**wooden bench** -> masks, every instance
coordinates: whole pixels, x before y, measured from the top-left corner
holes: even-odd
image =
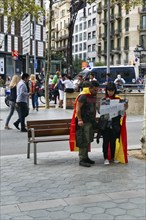
[[[28,137],[27,156],[27,158],[30,158],[30,145],[33,144],[34,152],[34,164],[37,164],[37,143],[53,142],[62,141],[69,141],[70,127],[71,119],[57,119],[53,120],[41,120],[31,121],[27,121],[27,125],[28,133],[27,131]],[[98,121],[98,117],[96,120]]]
[[[31,143],[33,143],[34,151],[34,164],[37,164],[37,143],[52,142],[61,141],[65,141],[69,140],[70,127],[71,119],[56,119],[54,120],[41,120],[31,121],[27,121],[28,137],[27,156],[27,158],[30,158],[30,147]]]

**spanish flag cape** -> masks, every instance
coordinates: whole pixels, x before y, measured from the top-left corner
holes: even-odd
[[[91,94],[89,90],[89,88],[83,88],[83,90],[77,97],[74,104],[74,109],[72,118],[70,128],[70,137],[69,141],[70,147],[70,151],[78,151],[79,149],[76,145],[76,107],[78,99],[81,95],[85,94],[87,96],[91,96]],[[89,150],[90,152],[90,149]]]
[[[120,135],[120,139],[117,138],[116,141],[115,157],[115,160],[119,161],[119,162],[124,164],[127,163],[128,163],[127,148],[127,136],[126,121],[126,112],[123,117],[122,116],[120,120],[121,126]],[[110,152],[110,146],[108,146],[108,157],[109,161],[111,159]],[[119,95],[118,97],[116,94],[115,99],[121,99]]]

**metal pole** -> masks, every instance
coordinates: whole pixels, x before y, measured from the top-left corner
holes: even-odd
[[[107,73],[110,73],[110,0],[108,0],[107,7]]]
[[[14,71],[14,76],[16,73],[16,61],[14,57],[13,59],[13,63]]]
[[[36,58],[36,19],[34,16],[34,74],[36,74],[37,63]]]

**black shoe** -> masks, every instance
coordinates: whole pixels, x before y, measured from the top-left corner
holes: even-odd
[[[27,129],[22,129],[21,132],[27,132]]]
[[[95,161],[94,161],[89,158],[87,158],[87,162],[90,164],[95,164]]]
[[[20,129],[17,123],[16,122],[12,124],[18,129],[19,131]]]
[[[79,162],[79,165],[82,166],[87,167],[91,167],[91,164],[84,160],[83,160]]]

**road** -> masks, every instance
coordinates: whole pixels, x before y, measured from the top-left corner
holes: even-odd
[[[3,97],[0,97],[0,119],[1,117],[0,124],[0,136],[1,140],[0,143],[1,155],[11,155],[22,154],[26,154],[27,148],[27,135],[26,133],[22,133],[19,131],[15,129],[13,125],[13,123],[17,118],[17,112],[15,112],[10,122],[10,126],[14,129],[10,130],[5,130],[4,127],[4,123],[6,118],[8,114],[9,108],[5,106]],[[143,118],[143,116],[127,116],[127,123],[128,143],[128,147],[129,149],[134,148],[139,148],[140,146],[140,141],[139,141],[141,134]],[[27,120],[34,119],[43,119],[48,118],[46,119],[61,118],[71,118],[72,114],[72,110],[66,110],[55,108],[51,108],[47,110],[43,108],[39,108],[41,109],[37,112],[30,109],[30,113],[28,117],[27,116]],[[52,143],[43,143],[39,144],[38,151],[38,152],[42,152],[63,151],[69,149],[68,144],[68,142],[56,142]],[[97,145],[95,141],[92,143],[92,147],[95,148],[99,147],[102,151],[101,147],[102,143],[102,139],[101,139],[99,144]]]

